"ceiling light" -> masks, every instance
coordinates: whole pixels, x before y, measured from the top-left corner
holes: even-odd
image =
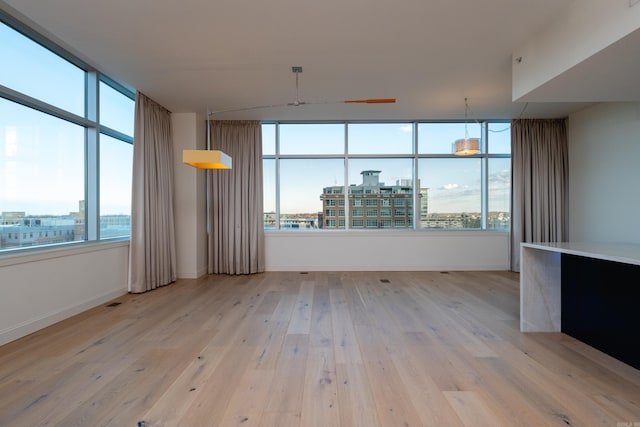
[[[199,169],[232,169],[232,158],[220,150],[183,150],[183,163]]]
[[[480,153],[480,140],[477,138],[469,138],[468,134],[467,121],[469,107],[468,106],[468,100],[469,99],[465,98],[465,139],[459,139],[454,142],[454,154],[460,156],[472,155]]]
[[[454,146],[454,154],[462,156],[467,155],[471,155],[480,153],[479,144],[479,138],[465,138],[463,139],[459,139],[455,141]]]
[[[211,150],[211,135],[210,120],[212,113],[208,111],[207,120],[207,150],[183,150],[183,163],[199,169],[232,169],[232,159],[230,156],[219,150]]]

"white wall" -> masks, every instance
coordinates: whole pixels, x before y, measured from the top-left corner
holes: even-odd
[[[570,217],[569,235],[571,241],[617,242],[640,243],[640,229],[637,216],[640,209],[640,103],[603,103],[570,115],[568,128],[569,144],[569,183]]]
[[[451,231],[401,231],[381,230],[371,231],[359,230],[350,232],[316,231],[266,232],[265,238],[267,271],[385,271],[472,270],[509,270],[509,234],[497,232]]]
[[[5,255],[0,256],[0,345],[29,334],[71,316],[127,293],[129,241],[118,242],[71,245],[66,249],[44,249],[17,256]]]
[[[196,278],[205,274],[207,265],[206,236],[205,171],[196,169],[182,163],[182,149],[206,149],[206,120],[203,116],[192,113],[171,114],[172,122],[174,157],[174,212],[176,243],[176,251],[177,273],[178,278]]]

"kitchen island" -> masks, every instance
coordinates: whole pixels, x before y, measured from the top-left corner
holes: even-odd
[[[520,303],[520,328],[522,332],[564,332],[640,370],[640,346],[637,341],[640,328],[640,244],[626,244],[570,242],[552,243],[521,243]]]

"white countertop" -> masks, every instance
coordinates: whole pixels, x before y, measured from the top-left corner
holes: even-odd
[[[636,265],[640,265],[640,244],[620,243],[604,243],[582,242],[555,242],[553,243],[521,243],[521,246],[531,248],[575,255]]]

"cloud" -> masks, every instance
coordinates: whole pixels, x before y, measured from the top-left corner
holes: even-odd
[[[440,189],[445,190],[454,190],[459,188],[460,187],[459,185],[454,183],[449,183],[451,184],[446,184],[441,187],[440,188]]]
[[[413,125],[411,124],[408,124],[401,126],[400,129],[401,132],[408,133],[413,131]]]
[[[511,179],[511,173],[509,169],[505,169],[492,174],[490,174],[488,178],[489,180],[489,187],[492,188],[506,187],[510,187]]]

